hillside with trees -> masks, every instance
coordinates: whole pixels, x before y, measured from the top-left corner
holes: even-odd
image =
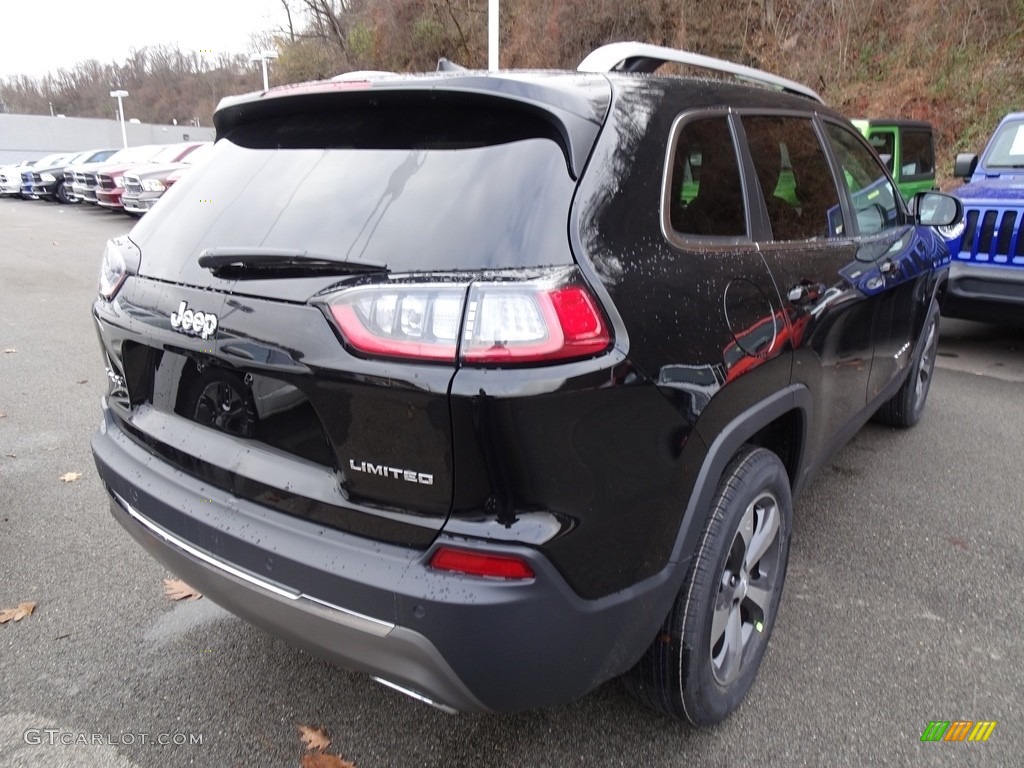
[[[594,47],[615,40],[638,40],[682,48],[758,67],[811,85],[832,105],[849,116],[899,117],[929,120],[936,128],[941,171],[947,179],[955,151],[979,148],[1002,113],[1024,109],[1024,0],[906,0],[900,4],[878,0],[674,0],[503,0],[501,7],[501,64],[502,68],[573,67]],[[487,0],[280,0],[288,23],[252,41],[253,51],[273,47],[280,55],[271,65],[273,84],[323,78],[348,70],[420,71],[433,69],[442,55],[472,69],[487,66]],[[259,89],[262,77],[247,56],[221,57],[215,60],[171,47],[141,49],[121,64],[89,61],[38,80],[22,77],[0,82],[0,98],[11,112],[48,114],[51,108],[66,115],[111,117],[110,88],[130,90],[132,115],[146,122],[197,121],[209,126],[216,102],[225,95]]]

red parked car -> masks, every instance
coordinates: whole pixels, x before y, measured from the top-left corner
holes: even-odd
[[[181,162],[186,156],[203,144],[203,142],[183,142],[164,146],[152,156],[138,162],[127,165],[121,164],[106,166],[98,170],[96,195],[98,205],[115,210],[122,210],[122,197],[124,190],[124,174],[142,162],[146,162],[162,164]]]

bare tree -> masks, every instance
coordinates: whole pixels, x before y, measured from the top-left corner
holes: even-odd
[[[287,33],[289,42],[294,43],[296,42],[296,36],[293,23],[292,12],[289,0],[280,0],[287,17]]]

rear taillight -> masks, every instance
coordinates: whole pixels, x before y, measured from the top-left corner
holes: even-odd
[[[496,366],[576,359],[600,354],[610,346],[611,338],[605,318],[590,290],[570,273],[562,272],[556,277],[525,281],[511,280],[457,283],[395,283],[364,285],[342,291],[329,299],[326,304],[343,337],[356,351],[367,355],[453,363],[458,359],[469,365]]]
[[[347,341],[358,351],[373,356],[408,358],[438,361],[454,361],[465,293],[465,286],[438,284],[392,285],[383,286],[371,285],[348,290],[329,303],[330,312]]]
[[[102,299],[110,302],[121,288],[127,278],[138,273],[141,257],[140,251],[126,235],[111,239],[107,243],[103,255],[99,277],[98,292]]]
[[[610,339],[605,322],[588,291],[581,283],[542,290],[498,284],[474,284],[470,292],[466,328],[463,334],[462,358],[466,363],[484,364],[514,362],[521,363],[584,357],[599,353],[608,347]]]
[[[516,556],[496,554],[444,547],[437,548],[428,565],[437,570],[455,572],[479,577],[518,580],[532,579],[536,575],[529,563],[524,559]]]
[[[120,249],[115,241],[108,241],[103,254],[99,278],[98,293],[104,300],[109,301],[114,297],[127,277],[127,266]]]

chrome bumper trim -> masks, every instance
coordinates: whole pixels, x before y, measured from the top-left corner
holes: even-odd
[[[248,571],[236,567],[207,552],[192,545],[145,517],[116,492],[111,491],[115,500],[130,516],[152,533],[162,539],[168,544],[184,552],[207,565],[252,585],[292,601],[307,601],[319,607],[328,609],[339,614],[334,620],[351,628],[379,637],[387,637],[395,628],[395,624],[381,620],[349,610],[257,576]]]

